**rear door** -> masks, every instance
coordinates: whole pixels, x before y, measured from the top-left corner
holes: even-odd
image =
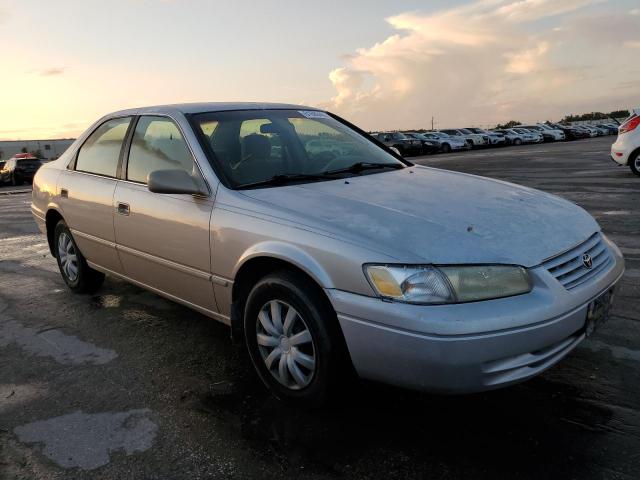
[[[89,262],[119,274],[122,270],[115,246],[115,237],[113,221],[114,214],[113,200],[119,166],[124,150],[123,144],[133,117],[128,116],[111,119],[99,125],[80,147],[70,168],[62,172],[58,181],[58,196],[65,220],[80,250]]]
[[[133,280],[191,306],[209,312],[217,312],[211,280],[209,230],[209,224],[213,208],[213,198],[205,196],[151,193],[147,187],[147,175],[154,170],[184,169],[207,189],[194,157],[177,124],[169,116],[143,115],[138,120],[131,139],[128,156],[123,164],[122,178],[115,190],[115,231],[118,250],[126,276]]]

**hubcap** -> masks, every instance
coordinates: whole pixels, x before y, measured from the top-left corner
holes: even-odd
[[[640,171],[640,155],[637,155],[634,161],[634,163],[636,170]]]
[[[299,390],[309,385],[315,372],[316,361],[315,348],[310,331],[304,320],[294,308],[286,303],[278,300],[273,300],[266,303],[260,310],[256,323],[256,331],[258,347],[263,361],[271,374],[279,383],[293,390]]]
[[[71,237],[64,232],[60,234],[58,241],[58,255],[63,273],[69,281],[76,281],[78,274],[78,264],[76,252]]]

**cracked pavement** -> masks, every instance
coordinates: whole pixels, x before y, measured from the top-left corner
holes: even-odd
[[[29,214],[29,194],[0,195],[0,479],[238,478],[373,479],[405,478],[448,479],[530,478],[633,479],[640,478],[640,179],[625,168],[618,168],[607,158],[612,136],[570,143],[534,145],[413,158],[417,163],[504,179],[558,194],[586,208],[625,253],[627,270],[620,283],[612,319],[554,368],[529,382],[499,391],[455,397],[427,395],[364,382],[332,408],[310,412],[294,410],[267,395],[241,352],[230,344],[228,327],[133,286],[109,277],[97,295],[72,295],[61,279],[56,264]]]

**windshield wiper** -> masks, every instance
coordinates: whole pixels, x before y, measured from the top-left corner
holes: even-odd
[[[237,189],[247,189],[262,186],[267,186],[271,185],[276,186],[285,185],[292,182],[308,180],[323,180],[332,179],[334,175],[346,173],[357,173],[366,170],[386,168],[399,169],[406,168],[401,164],[380,163],[368,162],[357,162],[348,167],[334,170],[329,170],[314,174],[278,174],[266,180],[243,184],[237,187]]]
[[[308,180],[318,180],[331,178],[323,173],[317,174],[278,174],[266,180],[243,184],[237,187],[237,189],[247,189],[255,187],[272,185],[277,186],[299,181]]]
[[[366,162],[357,162],[348,167],[339,169],[329,170],[322,172],[322,175],[335,175],[345,173],[358,173],[366,170],[386,168],[399,169],[405,168],[404,164]]]

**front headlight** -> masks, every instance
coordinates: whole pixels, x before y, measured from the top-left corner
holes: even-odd
[[[375,291],[382,297],[410,303],[429,304],[440,304],[468,302],[506,297],[530,292],[532,287],[528,272],[523,267],[506,265],[425,266],[395,265],[365,265],[365,273]]]

